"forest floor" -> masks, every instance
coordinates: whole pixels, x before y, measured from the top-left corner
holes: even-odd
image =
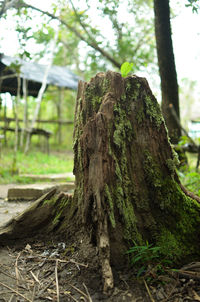
[[[165,302],[169,301],[174,302],[183,302],[200,301],[200,263],[196,263],[183,268],[178,273],[167,269],[158,275],[151,268],[151,272],[137,279],[137,271],[129,267],[122,268],[118,267],[113,268],[115,286],[113,292],[108,296],[103,294],[103,286],[101,276],[101,269],[99,264],[97,250],[81,233],[74,238],[68,238],[66,241],[61,238],[48,238],[38,237],[14,242],[9,246],[4,246],[0,248],[0,302],[35,301],[33,302],[46,301],[52,301],[63,302],[67,301],[98,302],[102,301],[109,302]],[[4,190],[0,190],[1,194]]]

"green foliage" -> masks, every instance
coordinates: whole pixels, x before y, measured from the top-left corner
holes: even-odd
[[[184,174],[183,173],[179,175],[181,179],[181,180],[185,187],[187,187],[188,190],[195,193],[196,195],[200,196],[200,185],[199,187],[200,181],[200,173],[198,173],[193,171],[189,171]]]
[[[200,8],[199,0],[187,0],[188,2],[189,3],[184,6],[189,7],[193,8],[192,9],[193,14],[195,11],[197,13]]]
[[[186,136],[181,136],[180,140],[178,144],[178,145],[182,146],[185,145],[190,142],[189,138]]]
[[[121,65],[121,69],[120,69],[122,77],[125,77],[132,71],[133,67],[133,63],[125,62]]]
[[[166,260],[162,255],[161,251],[161,247],[155,246],[146,242],[146,245],[144,245],[140,246],[136,245],[130,248],[130,249],[125,253],[130,255],[130,259],[131,265],[133,265],[138,268],[137,275],[138,277],[144,274],[145,273],[146,274],[149,268],[150,267],[154,267],[154,272],[159,273],[159,271],[163,269],[163,265],[166,265],[171,264],[171,261]]]
[[[12,160],[13,156],[13,150],[3,149],[2,154],[0,160],[0,183],[4,184],[7,183],[21,183],[30,182],[34,181],[30,179],[28,180],[20,176],[20,174],[36,174],[36,175],[60,173],[72,172],[73,168],[73,156],[69,154],[69,155],[61,153],[57,155],[48,155],[41,152],[36,152],[32,151],[25,156],[22,152],[18,151],[16,158]]]

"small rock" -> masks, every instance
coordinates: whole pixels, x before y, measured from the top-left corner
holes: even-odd
[[[158,290],[157,290],[156,294],[156,298],[159,300],[162,300],[166,298],[166,296],[163,288],[162,287]]]
[[[181,282],[184,283],[186,282],[186,279],[180,279]]]

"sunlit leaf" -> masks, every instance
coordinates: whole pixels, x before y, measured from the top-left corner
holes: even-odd
[[[133,67],[133,63],[125,62],[121,65],[121,73],[122,77],[125,77],[129,74]]]

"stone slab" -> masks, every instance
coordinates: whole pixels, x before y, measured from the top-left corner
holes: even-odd
[[[73,191],[75,186],[73,182],[66,182],[64,183],[54,184],[50,183],[42,184],[35,184],[21,185],[17,185],[12,187],[8,189],[7,200],[10,201],[17,201],[15,200],[26,201],[35,200],[42,196],[42,195],[46,193],[54,188],[57,188],[58,192],[64,191],[65,192],[71,192]]]
[[[20,174],[20,177],[24,177],[29,178],[36,180],[40,180],[45,181],[43,180],[52,181],[64,181],[70,178],[70,179],[74,180],[75,177],[72,172],[68,172],[70,173],[54,174],[45,174],[41,175],[29,174]]]

